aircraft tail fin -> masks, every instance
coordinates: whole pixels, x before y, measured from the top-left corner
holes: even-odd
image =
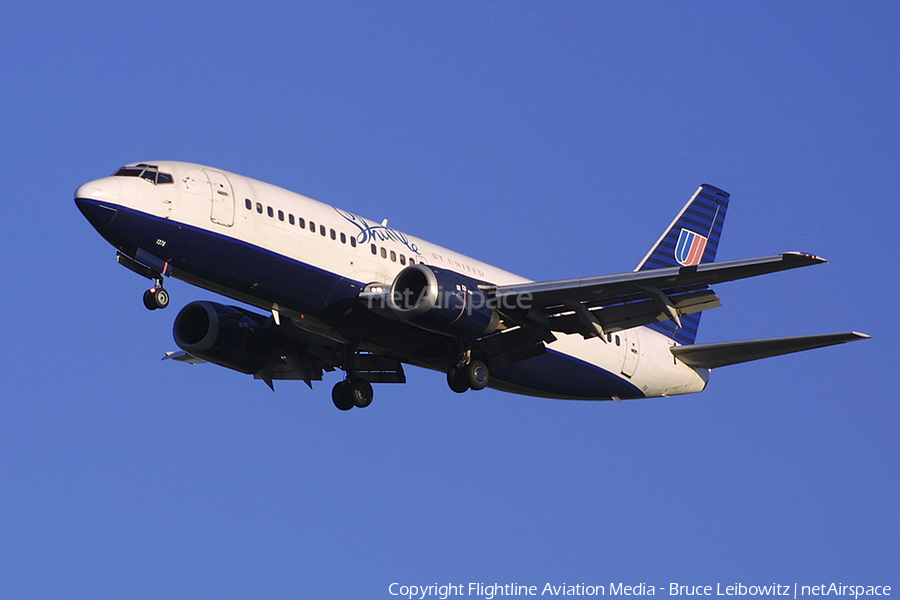
[[[714,261],[724,221],[730,194],[704,183],[698,189],[634,270],[635,272],[668,267],[690,266]]]
[[[719,243],[729,199],[729,194],[711,185],[702,184],[635,268],[635,272],[664,268],[679,267],[689,267],[714,261]],[[701,313],[697,313],[681,316],[681,328],[671,321],[658,322],[649,326],[685,345],[693,344],[697,334]]]

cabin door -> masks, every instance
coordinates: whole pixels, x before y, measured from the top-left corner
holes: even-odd
[[[234,225],[234,202],[233,191],[230,183],[224,173],[217,171],[203,169],[206,175],[209,183],[211,206],[211,220],[215,223],[223,226],[230,227]]]

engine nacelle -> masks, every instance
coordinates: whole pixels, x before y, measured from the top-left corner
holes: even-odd
[[[392,310],[397,316],[422,328],[446,334],[478,337],[494,332],[499,324],[499,315],[494,309],[490,300],[478,286],[480,282],[456,272],[416,263],[405,268],[396,277],[392,285],[389,302]]]
[[[182,309],[176,317],[173,328],[175,342],[182,350],[209,362],[248,374],[256,374],[267,366],[272,356],[274,348],[270,337],[263,329],[266,319],[260,315],[234,307],[205,301],[197,301],[189,304]]]

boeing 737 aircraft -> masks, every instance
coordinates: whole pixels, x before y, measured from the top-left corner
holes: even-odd
[[[192,363],[209,362],[263,379],[273,390],[275,380],[321,381],[324,371],[342,370],[346,376],[332,388],[332,401],[340,410],[369,406],[373,397],[372,383],[404,383],[403,363],[444,372],[451,390],[460,393],[487,387],[539,397],[582,400],[616,400],[677,395],[703,391],[712,368],[866,338],[857,332],[694,345],[701,312],[721,305],[710,285],[826,262],[815,255],[793,252],[760,258],[714,262],[730,195],[708,184],[700,187],[631,273],[537,283],[393,229],[386,220],[378,222],[259,181],[214,168],[182,162],[160,161],[125,165],[111,176],[84,183],[75,193],[76,205],[97,231],[117,250],[117,262],[154,282],[142,299],[148,309],[166,308],[170,300],[163,279],[174,277],[263,311],[205,301],[188,303],[174,319],[174,339],[181,351],[168,353],[167,358]]]

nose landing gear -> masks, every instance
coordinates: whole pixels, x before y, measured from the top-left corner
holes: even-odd
[[[149,310],[163,309],[167,307],[169,303],[169,293],[164,289],[161,277],[160,279],[156,279],[155,285],[145,292],[144,291],[143,300],[144,306]]]
[[[144,293],[143,298],[144,306],[149,310],[153,310],[166,308],[169,303],[169,293],[164,289],[163,282],[163,274],[169,274],[169,264],[167,261],[163,266],[162,273],[118,251],[116,257],[116,261],[123,266],[140,275],[154,281],[154,285]],[[138,253],[142,252],[138,249]]]

